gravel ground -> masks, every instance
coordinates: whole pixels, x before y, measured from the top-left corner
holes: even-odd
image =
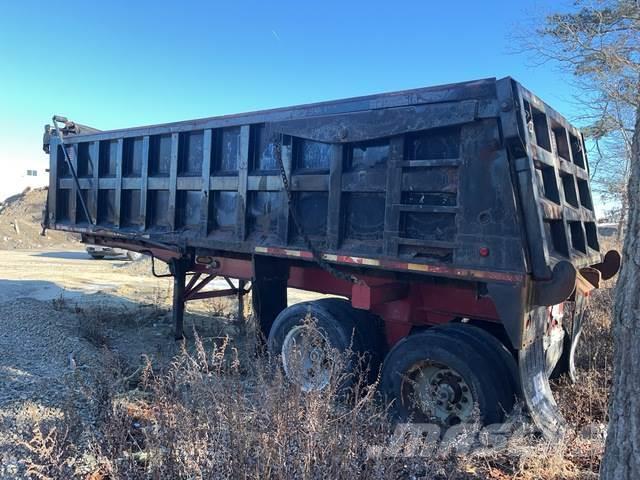
[[[99,368],[96,347],[85,339],[78,336],[78,318],[65,312],[59,312],[52,308],[52,303],[27,298],[0,304],[0,317],[2,321],[2,332],[0,341],[0,479],[17,478],[24,468],[25,440],[31,437],[36,424],[52,424],[61,417],[63,410],[71,405],[82,425],[90,425],[94,420],[95,406],[92,396],[86,394],[94,388],[93,373]]]
[[[171,360],[179,347],[173,338],[170,314],[151,305],[142,304],[126,307],[121,304],[92,302],[83,304],[58,299],[45,301],[25,298],[0,304],[3,332],[0,336],[0,480],[28,478],[25,473],[28,464],[25,460],[29,453],[28,441],[34,439],[36,428],[47,432],[63,423],[75,425],[76,431],[72,432],[74,450],[89,452],[89,441],[95,441],[93,428],[100,416],[101,387],[110,377],[110,373],[116,368],[128,374],[137,370],[142,365],[144,357],[149,357],[154,364],[161,367]],[[92,456],[84,454],[82,465],[74,466],[81,471],[91,471]]]
[[[90,473],[93,460],[86,445],[93,437],[100,412],[101,389],[109,378],[114,358],[129,375],[140,366],[143,356],[151,358],[157,368],[171,360],[179,345],[174,340],[170,309],[171,282],[148,274],[149,261],[127,262],[120,260],[92,261],[77,243],[74,251],[68,248],[31,250],[0,250],[0,443],[0,480],[24,478],[28,448],[25,443],[34,437],[34,427],[42,427],[46,431],[58,423],[72,424],[85,433],[74,432],[74,448],[80,450],[81,465],[74,466]],[[234,300],[215,300],[189,303],[185,323],[186,335],[191,338],[194,327],[208,346],[226,335],[241,339],[238,323],[217,316],[236,309]],[[317,295],[291,289],[289,295],[291,303],[312,299]],[[215,288],[227,288],[225,280],[218,279],[210,284]],[[72,422],[60,420],[72,413]],[[83,475],[68,478],[92,478]],[[251,353],[240,348],[240,353]]]

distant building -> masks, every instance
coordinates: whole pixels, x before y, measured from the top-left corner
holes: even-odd
[[[19,173],[14,171],[14,173],[8,172],[8,174],[0,184],[0,202],[1,202],[8,197],[20,193],[28,188],[34,189],[43,187],[49,185],[49,174],[45,167],[39,168],[32,166],[20,171]]]
[[[48,185],[49,181],[49,173],[43,168],[39,168],[32,167],[24,170],[24,171],[20,178],[20,191],[21,191],[28,187],[33,188],[37,188],[42,187]]]

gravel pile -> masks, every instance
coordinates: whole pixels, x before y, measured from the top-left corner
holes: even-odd
[[[32,190],[28,189],[21,194],[10,197],[0,204],[0,249],[30,249],[50,247],[71,247],[78,248],[78,237],[72,234],[56,231],[48,230],[45,236],[41,236],[41,226],[42,214],[47,198],[47,187]]]

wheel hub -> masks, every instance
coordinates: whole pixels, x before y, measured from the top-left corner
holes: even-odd
[[[324,335],[311,325],[299,325],[292,328],[285,337],[282,348],[282,360],[285,373],[288,379],[297,385],[305,392],[321,390],[328,385],[333,368],[329,353],[330,344]]]
[[[472,416],[473,398],[468,385],[458,373],[446,366],[429,363],[417,367],[414,371],[413,394],[415,407],[425,416],[441,424],[449,426],[470,421]]]

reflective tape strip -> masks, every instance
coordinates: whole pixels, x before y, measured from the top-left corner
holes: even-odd
[[[515,273],[489,271],[465,269],[457,269],[444,266],[411,263],[380,260],[370,258],[349,256],[330,254],[322,254],[324,260],[337,263],[361,265],[420,272],[459,277],[467,277],[482,279],[492,281],[499,281],[518,282],[523,280],[523,275]],[[310,251],[277,248],[273,247],[255,247],[254,252],[297,258],[313,259],[313,255]]]

